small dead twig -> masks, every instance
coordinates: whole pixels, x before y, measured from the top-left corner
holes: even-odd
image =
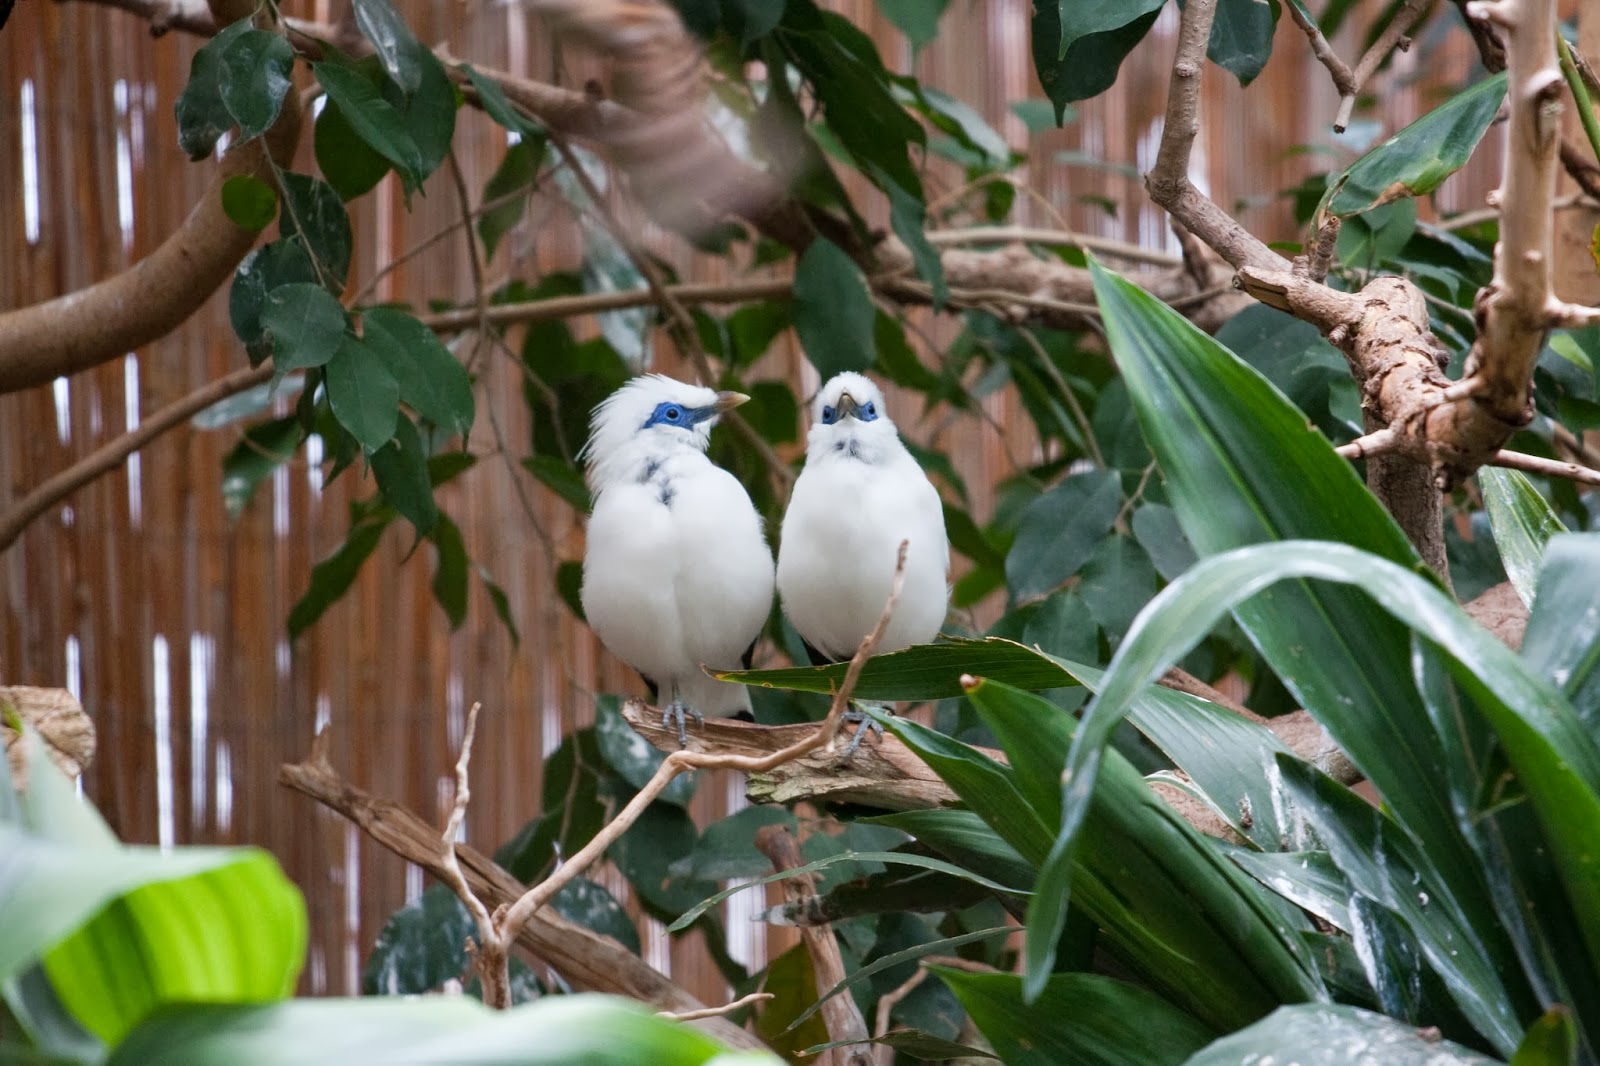
[[[725,1005],[684,1012],[658,1012],[657,1016],[682,1022],[724,1016],[751,1004],[775,998],[775,993],[757,991],[742,997]]]

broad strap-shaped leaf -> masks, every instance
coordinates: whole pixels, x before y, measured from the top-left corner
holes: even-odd
[[[1506,91],[1507,76],[1503,73],[1487,78],[1456,95],[1367,152],[1333,181],[1319,211],[1345,219],[1398,199],[1426,195],[1464,164],[1494,119]]]
[[[1077,682],[1066,670],[1046,656],[1015,641],[998,638],[961,638],[942,643],[918,646],[871,658],[861,672],[852,697],[871,701],[934,700],[964,695],[961,677],[966,674],[997,680],[1020,688],[1032,690],[1074,686]],[[756,686],[831,694],[841,685],[849,664],[841,663],[826,666],[718,673],[719,678]]]
[[[1091,271],[1114,357],[1123,374],[1146,441],[1162,467],[1171,504],[1193,547],[1202,557],[1246,545],[1305,537],[1343,542],[1419,574],[1426,571],[1404,534],[1301,412],[1254,370],[1151,295],[1091,262]],[[1424,864],[1451,869],[1450,885],[1472,927],[1495,930],[1500,922],[1477,857],[1460,832],[1447,781],[1438,769],[1444,761],[1443,742],[1431,723],[1412,678],[1408,629],[1355,590],[1321,583],[1284,580],[1254,599],[1229,595],[1235,618],[1295,698],[1319,721],[1389,804],[1408,832],[1429,842]],[[1491,953],[1508,972],[1518,969],[1510,943],[1504,940]]]
[[[1534,601],[1536,582],[1546,543],[1556,534],[1565,531],[1565,527],[1528,478],[1519,472],[1495,467],[1482,467],[1477,475],[1496,543],[1508,577],[1525,605],[1531,607]]]
[[[1533,603],[1520,652],[1528,665],[1562,689],[1593,736],[1600,740],[1600,543],[1594,536],[1558,535],[1549,540],[1538,582],[1538,596]]]
[[[795,328],[807,356],[824,381],[845,370],[865,371],[874,360],[874,310],[864,276],[858,266],[834,243],[820,236],[809,246],[796,265],[793,310]]]
[[[1147,990],[1105,976],[1075,973],[1053,975],[1040,997],[1030,1002],[1024,1000],[1019,976],[1002,973],[974,973],[936,965],[928,968],[949,986],[1007,1066],[1055,1066],[1066,1063],[1105,1066],[1179,1066],[1213,1036],[1215,1032]]]
[[[1064,772],[1062,831],[1042,872],[1029,913],[1029,976],[1048,968],[1049,946],[1060,932],[1079,828],[1089,813],[1106,742],[1137,693],[1192,647],[1229,609],[1285,580],[1311,578],[1359,587],[1379,608],[1439,647],[1448,658],[1455,678],[1495,697],[1478,702],[1538,820],[1583,938],[1592,954],[1600,950],[1600,750],[1561,695],[1470,618],[1431,582],[1395,564],[1344,545],[1293,541],[1242,549],[1205,560],[1151,601],[1108,669],[1102,690],[1088,708]],[[1463,927],[1489,939],[1499,934],[1498,924],[1478,923],[1475,906],[1477,860],[1441,865],[1436,853],[1430,868],[1417,871],[1442,892],[1435,905],[1452,907]],[[1517,1036],[1504,1024],[1485,1034],[1503,1048]],[[1491,944],[1489,963],[1508,977],[1521,969],[1502,960]],[[1527,1005],[1528,990],[1520,986],[1506,990],[1514,1011]],[[1424,852],[1418,849],[1411,860],[1420,867]],[[1432,851],[1438,842],[1419,836]]]
[[[1291,1062],[1304,1066],[1345,1066],[1368,1055],[1385,1066],[1500,1066],[1497,1060],[1422,1032],[1406,1022],[1351,1006],[1331,1004],[1286,1005],[1254,1025],[1216,1041],[1183,1062],[1185,1066],[1237,1066],[1242,1062]]]

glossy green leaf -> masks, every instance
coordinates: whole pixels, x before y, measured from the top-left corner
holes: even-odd
[[[231,449],[223,461],[222,494],[230,518],[237,519],[260,484],[295,454],[305,437],[305,431],[298,418],[291,416],[259,423],[246,430],[242,440]]]
[[[1486,78],[1461,92],[1373,148],[1331,182],[1322,210],[1335,217],[1346,218],[1398,199],[1426,195],[1464,164],[1493,120],[1507,89],[1505,73]]]
[[[1120,533],[1113,533],[1100,541],[1081,568],[1078,591],[1095,622],[1103,632],[1113,648],[1119,643],[1138,612],[1157,591],[1157,574],[1149,556],[1133,538]]]
[[[1108,670],[1104,687],[1088,710],[1064,774],[1062,830],[1042,875],[1035,901],[1065,898],[1076,824],[1086,816],[1102,748],[1132,697],[1198,641],[1227,610],[1286,579],[1309,578],[1357,586],[1383,611],[1423,634],[1453,660],[1451,672],[1494,698],[1478,702],[1543,827],[1563,887],[1592,953],[1600,941],[1600,753],[1566,701],[1513,653],[1476,624],[1434,584],[1391,562],[1343,545],[1294,540],[1238,550],[1202,562],[1151,602]],[[1448,864],[1449,881],[1436,874],[1442,842],[1426,836],[1430,863],[1412,856],[1422,877],[1450,895],[1448,904],[1464,916],[1476,915],[1477,863]],[[1059,926],[1054,907],[1041,906],[1030,914],[1029,939],[1052,937]],[[1487,1035],[1503,1044],[1513,1024],[1500,1015]],[[1460,923],[1480,937],[1490,936],[1491,927],[1465,916]],[[1029,961],[1041,967],[1049,952],[1043,950]],[[1369,723],[1381,708],[1363,708]]]
[[[237,174],[224,181],[221,191],[221,198],[224,211],[234,223],[245,229],[258,232],[270,224],[277,214],[278,202],[276,191],[266,182],[252,174]]]
[[[370,950],[362,971],[361,990],[364,995],[420,995],[439,990],[446,982],[461,978],[471,964],[466,948],[468,939],[479,936],[475,921],[449,887],[437,883],[424,890],[420,896],[391,914]]]
[[[1184,533],[1172,509],[1164,505],[1147,503],[1134,511],[1131,524],[1134,535],[1149,556],[1158,573],[1167,581],[1173,580],[1191,566],[1197,558],[1193,546]]]
[[[1559,1005],[1550,1008],[1531,1026],[1507,1066],[1576,1066],[1579,1062],[1579,1043],[1570,1010],[1566,1007]]]
[[[389,0],[353,0],[353,11],[357,27],[373,46],[388,76],[407,94],[417,91],[422,79],[421,62],[422,46]]]
[[[522,136],[542,136],[542,129],[538,124],[526,118],[513,108],[497,82],[483,75],[468,64],[462,63],[457,68],[465,72],[486,113],[504,128]]]
[[[248,141],[266,131],[276,120],[285,97],[292,87],[293,47],[283,34],[260,29],[250,29],[229,41],[221,55],[218,76],[218,93],[229,113],[239,126],[241,141]]]
[[[1527,477],[1516,471],[1487,466],[1478,471],[1478,479],[1498,550],[1508,577],[1525,605],[1531,607],[1534,601],[1535,587],[1546,544],[1552,536],[1565,530],[1564,525]]]
[[[872,824],[888,826],[902,831],[953,861],[974,869],[982,870],[1002,883],[1013,884],[1029,883],[1035,871],[1013,847],[1000,837],[974,811],[937,809],[897,812],[868,819]]]
[[[641,946],[637,928],[632,918],[612,894],[602,886],[591,880],[579,877],[568,883],[553,899],[551,904],[561,916],[571,922],[616,940],[635,955],[641,954]]]
[[[862,670],[852,694],[855,698],[880,701],[933,700],[963,695],[961,676],[967,674],[998,680],[1027,690],[1075,685],[1069,673],[1039,653],[1013,641],[991,638],[987,639],[956,639],[933,645],[923,645],[871,658]],[[755,686],[830,694],[840,686],[849,664],[841,663],[827,666],[719,673],[718,677]]]
[[[1147,35],[1165,0],[1095,0],[1086,4],[1073,0],[1044,1],[1034,5],[1031,27],[1032,55],[1037,76],[1055,110],[1056,124],[1062,124],[1072,102],[1093,98],[1114,84],[1122,61]]]
[[[1208,58],[1234,75],[1242,85],[1249,85],[1265,66],[1271,54],[1273,38],[1280,11],[1278,0],[1220,0],[1217,6],[1208,46]]]
[[[703,914],[738,892],[804,874],[820,871],[840,863],[877,863],[908,866],[940,872],[1002,893],[1017,894],[1026,891],[1004,885],[954,864],[932,857],[900,852],[864,852],[844,850],[797,867],[743,882],[707,898],[689,909],[668,927],[668,932],[676,932],[692,926]]]
[[[333,356],[345,338],[347,317],[341,304],[321,286],[315,283],[299,282],[280,286],[267,293],[262,306],[260,321],[271,342],[275,374],[281,375],[290,371],[325,365]]]
[[[376,548],[393,515],[393,511],[366,519],[354,525],[343,544],[325,559],[313,566],[308,589],[292,608],[287,621],[288,634],[292,640],[318,620],[327,608],[343,596],[353,583],[362,565]]]
[[[1345,933],[1349,933],[1352,928],[1349,906],[1351,887],[1327,851],[1251,852],[1240,850],[1230,854],[1233,861],[1279,895]]]
[[[1561,688],[1592,735],[1600,739],[1600,543],[1592,536],[1556,535],[1547,543],[1538,587],[1520,652],[1530,668]]]
[[[808,248],[796,265],[793,310],[794,326],[808,357],[824,381],[844,370],[866,370],[874,360],[874,309],[861,269],[836,245],[824,238],[818,238]]]
[[[297,237],[302,247],[310,253],[318,269],[318,279],[335,294],[342,290],[349,272],[353,246],[353,237],[348,214],[338,193],[326,182],[316,178],[285,171],[281,176],[283,200],[280,215],[280,231],[284,237]]]
[[[299,282],[317,282],[317,272],[299,238],[275,241],[250,252],[236,268],[229,296],[229,317],[234,330],[245,346],[252,365],[260,365],[272,352],[262,321],[261,314],[268,293],[283,285]]]
[[[371,190],[391,169],[391,163],[359,137],[337,102],[329,98],[316,119],[313,142],[316,160],[324,178],[345,202],[356,199]]]
[[[452,629],[458,629],[465,620],[467,611],[469,561],[464,542],[458,526],[449,517],[435,510],[437,517],[429,536],[436,549],[436,564],[430,588],[435,600],[445,612]],[[395,446],[393,442],[377,454],[381,454]],[[378,458],[374,455],[374,469]],[[404,436],[404,431],[396,439]]]
[[[1185,1061],[1183,1066],[1236,1066],[1244,1062],[1278,1060],[1306,1066],[1344,1066],[1364,1058],[1390,1066],[1498,1066],[1497,1060],[1426,1033],[1402,1021],[1354,1007],[1337,1004],[1302,1004],[1283,1006],[1256,1024],[1215,1041]]]
[[[326,386],[330,405],[335,416],[369,454],[384,446],[394,437],[398,418],[399,385],[386,360],[363,340],[347,335],[326,367]]]
[[[401,175],[408,188],[415,188],[425,170],[421,152],[401,116],[366,76],[353,69],[328,62],[319,62],[312,65],[316,77],[332,102],[338,105],[351,128],[362,141],[389,161]]]
[[[219,1063],[248,1063],[252,1066],[292,1066],[315,1062],[382,1062],[391,1066],[421,1066],[426,1063],[469,1062],[485,1066],[567,1066],[578,1061],[594,1066],[710,1066],[778,1066],[779,1060],[768,1053],[732,1051],[694,1028],[655,1016],[646,1006],[619,998],[595,995],[553,996],[504,1011],[494,1011],[467,997],[373,998],[360,1000],[306,999],[258,1008],[179,1007],[166,1010],[137,1029],[116,1052],[107,1066],[132,1066],[159,1061],[164,1066],[215,1066]]]
[[[689,875],[702,880],[714,881],[763,876],[772,871],[772,861],[755,846],[755,833],[767,825],[784,825],[791,831],[798,830],[798,822],[792,813],[780,806],[751,806],[738,811],[706,827],[689,858]]]
[[[377,306],[362,313],[364,343],[379,356],[398,384],[398,398],[421,416],[447,432],[466,436],[475,419],[475,403],[471,380],[464,366],[439,340],[436,334],[407,311]]]
[[[1033,501],[1026,509],[1006,561],[1007,583],[1013,597],[1021,601],[1049,593],[1077,572],[1087,562],[1113,522],[1123,502],[1121,480],[1115,471],[1099,470],[1071,476]]]
[[[398,86],[391,84],[383,86],[382,93],[399,115],[403,126],[417,149],[420,162],[419,179],[424,178],[437,169],[449,151],[454,135],[458,103],[457,91],[443,65],[431,50],[422,49],[418,56],[420,83],[414,92],[407,94],[401,93]]]
[[[415,424],[407,417],[400,415],[395,420],[391,439],[371,454],[370,460],[375,478],[386,502],[415,527],[418,537],[425,537],[433,531],[440,517],[427,467],[427,454]],[[463,556],[456,578],[459,584],[458,594],[464,613],[465,575]],[[440,544],[441,560],[447,546]]]
[[[1300,412],[1256,373],[1167,307],[1091,261],[1091,269],[1113,352],[1139,417],[1140,428],[1163,468],[1166,494],[1193,546],[1203,556],[1261,542],[1310,536],[1343,542],[1420,573],[1422,565],[1400,529]],[[1460,906],[1491,944],[1490,953],[1505,967],[1516,967],[1513,948],[1504,937],[1480,860],[1461,833],[1447,781],[1436,769],[1444,758],[1443,741],[1431,723],[1411,675],[1410,638],[1402,621],[1376,610],[1361,592],[1324,583],[1285,582],[1248,601],[1230,596],[1234,616],[1298,703],[1310,711],[1373,784],[1409,831],[1431,843],[1425,858],[1430,868],[1447,869]]]
[[[1282,802],[1274,783],[1277,757],[1290,753],[1270,730],[1208,701],[1161,686],[1150,686],[1135,698],[1128,719],[1181,770],[1222,818],[1244,837],[1266,851],[1277,851],[1288,837],[1292,827],[1283,821]],[[1060,658],[1056,661],[1093,692],[1104,683],[1104,671]]]
[[[484,210],[478,221],[478,232],[484,246],[484,258],[492,258],[502,238],[522,220],[526,210],[528,194],[532,192],[546,149],[544,137],[524,139],[508,147],[504,156],[484,187],[483,200],[485,205],[505,201]]]
[[[928,968],[953,990],[972,1019],[1008,1066],[1056,1066],[1064,1063],[1091,1066],[1178,1066],[1210,1040],[1215,1032],[1151,992],[1105,976],[1078,973],[1053,975],[1040,997],[1029,1003],[1024,1000],[1020,979],[1014,974],[969,972],[935,965]]]
[[[232,128],[235,120],[220,95],[220,83],[223,56],[231,44],[244,34],[252,31],[251,19],[246,18],[222,28],[214,37],[197,51],[191,61],[189,77],[174,106],[180,146],[193,160],[200,160],[211,153],[222,135]]]

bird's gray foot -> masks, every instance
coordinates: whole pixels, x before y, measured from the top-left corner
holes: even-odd
[[[884,729],[882,725],[856,706],[868,706],[879,707],[880,705],[859,704],[845,711],[841,718],[841,723],[853,723],[856,727],[851,740],[842,756],[845,761],[852,758],[860,746],[865,734],[869,732],[874,733],[881,740],[884,734]]]
[[[663,728],[667,728],[675,723],[681,747],[687,747],[686,719],[692,718],[698,723],[703,723],[704,717],[702,713],[689,706],[682,701],[675,699],[664,707],[662,722]]]

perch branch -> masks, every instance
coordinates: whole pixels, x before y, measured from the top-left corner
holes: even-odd
[[[831,995],[822,1004],[820,1010],[831,1043],[842,1046],[831,1049],[828,1061],[839,1066],[873,1066],[875,1058],[865,1020],[853,997],[848,994]],[[812,963],[816,992],[821,996],[844,982],[847,976],[839,946],[830,925],[805,924],[798,927],[801,937]],[[775,872],[791,871],[804,863],[794,837],[784,825],[766,825],[755,833],[755,846],[771,863]],[[788,908],[802,913],[815,906],[817,899],[815,880],[810,874],[798,874],[786,878],[781,882]]]
[[[701,1010],[680,1012],[658,1012],[658,1016],[682,1022],[726,1015],[755,1003],[776,998],[774,993],[758,992],[748,994],[722,1006],[705,1008]]]
[[[703,1010],[706,1006],[639,959],[620,943],[546,911],[531,917],[517,934],[516,941],[555,969],[576,987],[626,996],[676,1014]],[[306,761],[279,767],[279,783],[319,802],[357,826],[381,846],[443,879],[439,833],[433,825],[399,804],[373,796],[341,778],[328,760],[329,734],[325,729],[314,741]],[[490,859],[466,844],[453,847],[468,885],[488,905],[497,909],[520,897],[526,887]],[[766,1046],[751,1034],[721,1017],[710,1017],[694,1023],[710,1035],[735,1048],[762,1050]]]
[[[1600,486],[1600,471],[1574,463],[1507,450],[1501,450],[1492,458],[1490,465],[1551,477],[1557,477],[1583,484]]]

